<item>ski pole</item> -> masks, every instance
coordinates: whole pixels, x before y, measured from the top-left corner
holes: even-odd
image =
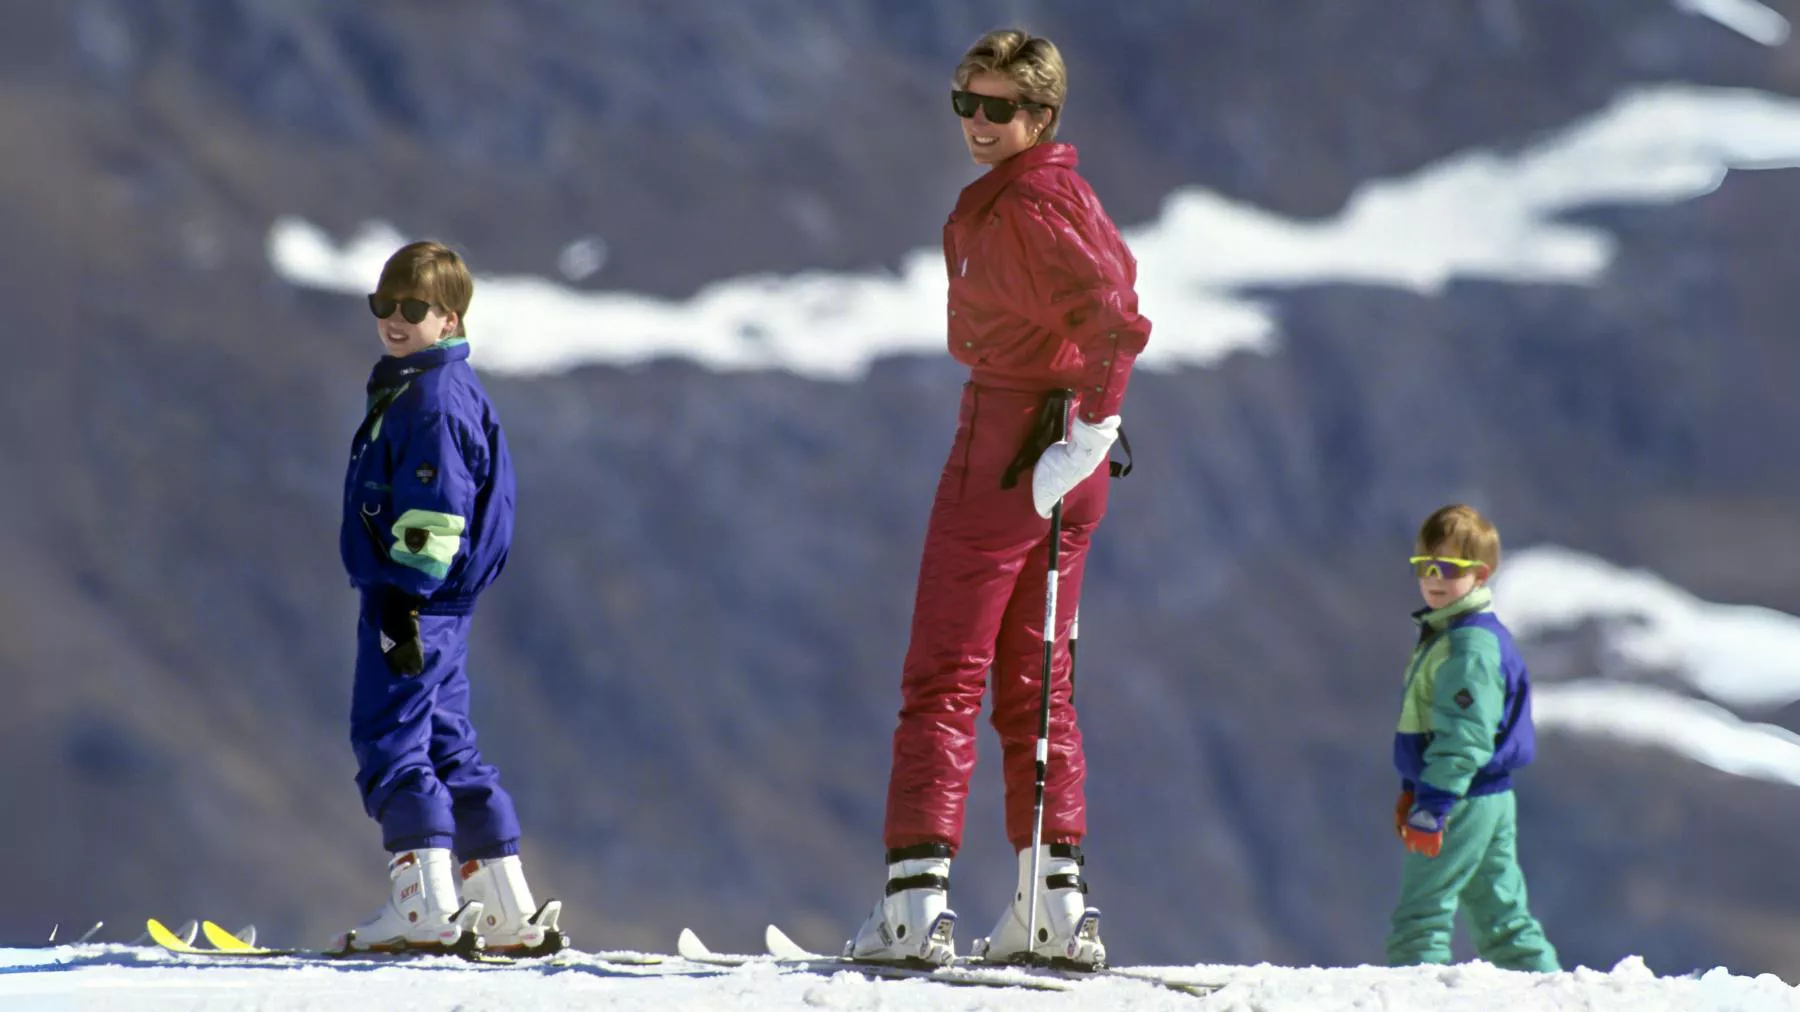
[[[1069,650],[1071,662],[1070,667],[1070,675],[1071,689],[1070,693],[1071,703],[1073,702],[1075,686],[1077,645],[1079,633],[1079,604],[1077,604],[1072,620],[1072,627],[1069,645]]]
[[[1039,733],[1035,748],[1034,810],[1030,865],[1030,902],[1028,916],[1028,953],[1037,943],[1036,890],[1039,882],[1049,747],[1052,672],[1053,668],[1059,575],[1059,556],[1063,501],[1060,496],[1051,512],[1049,534],[1044,631],[1044,648],[1041,683]],[[1060,391],[1052,395],[1057,405],[1055,429],[1057,442],[1065,441],[1070,392]]]

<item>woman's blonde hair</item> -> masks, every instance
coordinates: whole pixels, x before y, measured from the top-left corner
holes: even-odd
[[[958,89],[966,88],[976,73],[991,72],[1004,76],[1016,87],[1022,100],[1048,106],[1050,118],[1036,139],[1040,144],[1054,140],[1067,94],[1067,71],[1060,52],[1051,40],[1016,29],[1002,29],[987,33],[965,53],[955,72],[954,81]]]

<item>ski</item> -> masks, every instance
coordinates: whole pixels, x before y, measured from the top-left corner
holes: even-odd
[[[96,922],[72,942],[60,943],[66,945],[80,945],[88,942],[105,924],[104,920]],[[46,946],[54,946],[58,944],[56,937],[61,925],[59,924],[53,926],[47,941]]]
[[[172,932],[158,923],[164,935],[177,938],[181,943],[192,946],[199,932],[199,922],[191,919],[183,923],[180,928]],[[135,938],[130,944],[134,946],[146,946],[154,944],[161,945],[152,932],[146,931]]]
[[[47,939],[39,948],[52,948],[81,946],[90,944],[115,946],[129,948],[154,948],[158,946],[148,932],[141,933],[135,938],[128,941],[108,942],[96,937],[107,922],[99,919],[73,939],[58,940],[61,924],[54,926]],[[199,921],[188,920],[177,929],[171,931],[165,927],[164,931],[178,938],[185,943],[192,944],[200,931]],[[237,937],[248,940],[253,944],[256,930],[255,925],[247,925],[235,933]]]
[[[552,966],[571,966],[581,962],[622,967],[654,967],[668,962],[664,956],[627,951],[582,952],[564,947],[536,954],[496,952],[477,947],[466,953],[457,949],[430,946],[388,951],[328,949],[287,949],[260,947],[254,944],[254,935],[229,932],[211,920],[201,921],[197,932],[204,935],[211,948],[193,945],[195,934],[190,932],[183,937],[152,919],[146,936],[166,950],[185,955],[246,958],[299,958],[338,961],[383,961],[439,955],[456,955],[477,965],[502,966],[524,964],[529,960],[548,958]]]
[[[463,940],[453,946],[414,946],[390,950],[326,949],[287,949],[260,947],[248,943],[208,920],[202,927],[212,947],[201,947],[173,932],[154,917],[147,921],[147,932],[152,941],[164,949],[181,955],[230,958],[266,958],[295,957],[344,961],[376,961],[450,955],[478,964],[511,965],[517,961],[509,957],[488,954],[480,950],[479,938],[465,924]],[[457,916],[472,922],[475,914],[466,907]]]
[[[784,972],[826,975],[849,972],[876,979],[919,979],[957,986],[1016,988],[1045,991],[1064,991],[1070,989],[1067,983],[999,967],[969,968],[958,966],[932,967],[857,960],[807,952],[794,945],[789,956],[714,953],[689,929],[684,928],[678,938],[677,953],[688,961],[720,966],[772,965]]]
[[[1103,966],[1092,968],[1083,968],[1071,966],[999,962],[972,958],[959,961],[957,965],[975,967],[1016,967],[1030,973],[1052,976],[1058,979],[1074,981],[1102,977],[1130,979],[1159,986],[1179,993],[1204,997],[1225,987],[1225,983],[1188,980],[1181,976],[1146,967],[1121,967]]]
[[[201,925],[202,931],[209,943],[219,950],[230,952],[257,951],[254,936],[240,932],[236,933],[228,932],[211,920],[204,920]]]
[[[950,968],[969,971],[1017,971],[1041,980],[1051,978],[1063,981],[1076,981],[1098,977],[1119,977],[1143,981],[1185,994],[1203,996],[1219,989],[1223,985],[1182,980],[1147,968],[1121,967],[1099,967],[1090,969],[1052,965],[994,962],[973,958],[959,958]],[[765,944],[770,954],[778,960],[802,960],[831,958],[808,951],[796,943],[775,925],[769,925],[765,931]]]
[[[644,953],[627,950],[604,950],[590,951],[570,948],[564,950],[562,954],[570,957],[622,966],[637,966],[648,967],[661,965],[669,962],[668,957],[654,953]]]

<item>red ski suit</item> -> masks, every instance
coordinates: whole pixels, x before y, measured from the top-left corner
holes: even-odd
[[[994,670],[993,722],[1003,745],[1008,839],[1020,850],[1031,841],[1050,523],[1033,510],[1029,469],[1007,490],[1001,476],[1031,434],[1044,399],[1051,390],[1074,388],[1079,417],[1094,422],[1118,413],[1134,359],[1146,344],[1151,323],[1136,312],[1136,263],[1089,186],[1076,172],[1075,148],[1057,142],[1033,147],[996,166],[963,191],[943,233],[949,284],[947,325],[950,353],[973,370],[962,395],[958,428],[937,488],[921,562],[887,802],[885,844],[890,850],[934,842],[960,848],[968,787],[976,758],[975,730],[989,667]],[[1087,546],[1106,509],[1108,472],[1104,464],[1064,498],[1044,841],[1079,843],[1085,832],[1085,762],[1071,694],[1068,633],[1079,600]]]

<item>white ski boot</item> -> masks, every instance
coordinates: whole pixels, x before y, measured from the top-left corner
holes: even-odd
[[[458,905],[454,882],[452,856],[446,847],[395,852],[389,861],[390,891],[387,903],[369,920],[337,939],[339,950],[391,951],[410,948],[440,948],[452,951],[473,951],[480,939],[471,930],[480,912],[480,903]]]
[[[1039,848],[1039,883],[1031,882],[1031,849],[1019,851],[1019,883],[1014,896],[990,936],[975,943],[975,956],[994,962],[1044,962],[1089,969],[1105,966],[1105,947],[1099,936],[1100,910],[1086,905],[1087,884],[1080,878],[1080,867],[1084,862],[1079,846],[1068,844],[1049,844]],[[1036,903],[1036,940],[1028,939],[1029,903]]]
[[[948,908],[950,848],[943,844],[926,844],[887,852],[888,876],[884,895],[843,953],[849,958],[871,961],[947,965],[955,957],[952,937],[956,914]]]
[[[520,856],[511,855],[499,858],[465,861],[460,870],[462,899],[480,905],[482,911],[475,928],[483,938],[486,951],[543,955],[559,951],[568,945],[565,937],[558,928],[562,902],[552,899],[537,907],[525,878]]]

